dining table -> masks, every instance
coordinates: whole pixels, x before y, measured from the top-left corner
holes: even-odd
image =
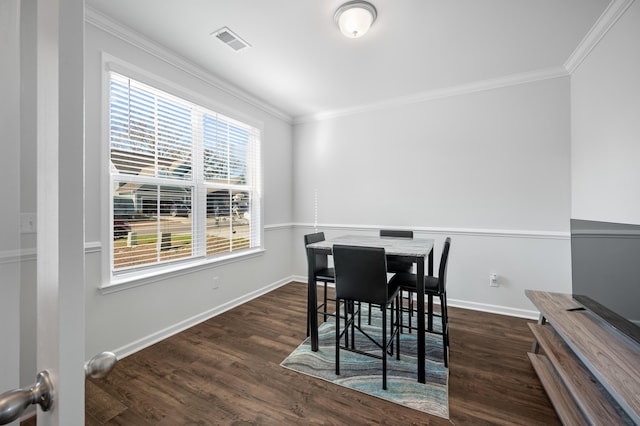
[[[317,304],[317,284],[314,278],[315,274],[315,254],[324,254],[331,255],[334,244],[358,246],[384,248],[388,260],[397,260],[411,262],[416,265],[417,309],[417,353],[417,372],[418,382],[425,383],[425,298],[424,286],[425,262],[429,276],[433,276],[433,255],[434,239],[385,237],[366,235],[343,235],[306,245],[308,264],[308,316],[311,347],[312,351],[318,351],[318,319],[316,310]]]

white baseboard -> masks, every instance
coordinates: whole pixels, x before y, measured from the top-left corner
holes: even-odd
[[[278,281],[216,307],[210,310],[206,311],[142,338],[114,350],[113,351],[116,355],[118,359],[121,359],[189,328],[234,308],[295,280],[293,277],[287,277]]]
[[[504,306],[473,302],[455,299],[448,299],[448,305],[452,307],[462,308],[472,310],[509,316],[528,319],[533,319],[537,320],[539,317],[539,312],[530,310],[526,310],[508,307]],[[303,283],[307,282],[307,276],[294,275],[291,279]],[[438,300],[434,300],[434,303],[438,304]]]
[[[530,310],[526,310],[497,305],[493,305],[484,303],[471,302],[467,301],[447,298],[448,306],[478,311],[503,315],[521,318],[537,320],[539,317],[539,312]]]

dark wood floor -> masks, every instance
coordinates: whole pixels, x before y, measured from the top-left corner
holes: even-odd
[[[223,424],[246,425],[348,424],[427,425],[498,424],[555,425],[559,421],[527,358],[532,341],[526,320],[454,308],[450,309],[450,421],[428,415],[282,368],[278,365],[305,337],[306,284],[290,283],[270,293],[198,325],[119,361],[112,373],[105,379],[86,382],[86,425],[212,425]]]

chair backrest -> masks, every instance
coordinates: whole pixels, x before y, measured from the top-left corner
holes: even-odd
[[[335,271],[335,285],[337,298],[377,304],[386,304],[388,300],[388,290],[386,257],[384,248],[365,247],[341,245],[333,245],[333,256]]]
[[[413,231],[408,230],[389,230],[381,229],[379,233],[380,238],[381,237],[407,238],[412,239],[413,239]]]
[[[451,238],[447,237],[445,240],[442,253],[440,262],[438,278],[438,282],[439,292],[442,293],[446,290],[446,278],[448,262],[449,250],[450,250]]]
[[[306,246],[313,243],[322,241],[326,240],[323,232],[316,232],[318,233],[308,234],[304,236],[305,252],[306,250]],[[315,270],[316,272],[320,270],[328,268],[328,257],[326,254],[322,254],[316,253],[315,256]],[[308,251],[307,254],[308,257]]]
[[[411,272],[413,266],[413,262],[394,259],[390,259],[387,264],[389,273],[404,273]],[[380,237],[396,238],[409,239],[413,239],[413,231],[409,230],[395,230],[381,229],[379,232]]]

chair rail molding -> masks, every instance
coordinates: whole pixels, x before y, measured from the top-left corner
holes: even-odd
[[[453,228],[431,227],[418,226],[416,227],[397,227],[384,225],[344,224],[326,224],[296,223],[294,227],[302,229],[320,229],[338,231],[373,231],[377,232],[381,229],[409,229],[418,234],[459,235],[487,237],[526,238],[548,239],[561,240],[570,240],[570,231],[564,231],[517,230],[491,229],[465,228]]]
[[[29,249],[7,250],[0,250],[0,265],[5,264],[9,264],[22,262],[27,261],[36,261],[36,248],[27,248]]]

